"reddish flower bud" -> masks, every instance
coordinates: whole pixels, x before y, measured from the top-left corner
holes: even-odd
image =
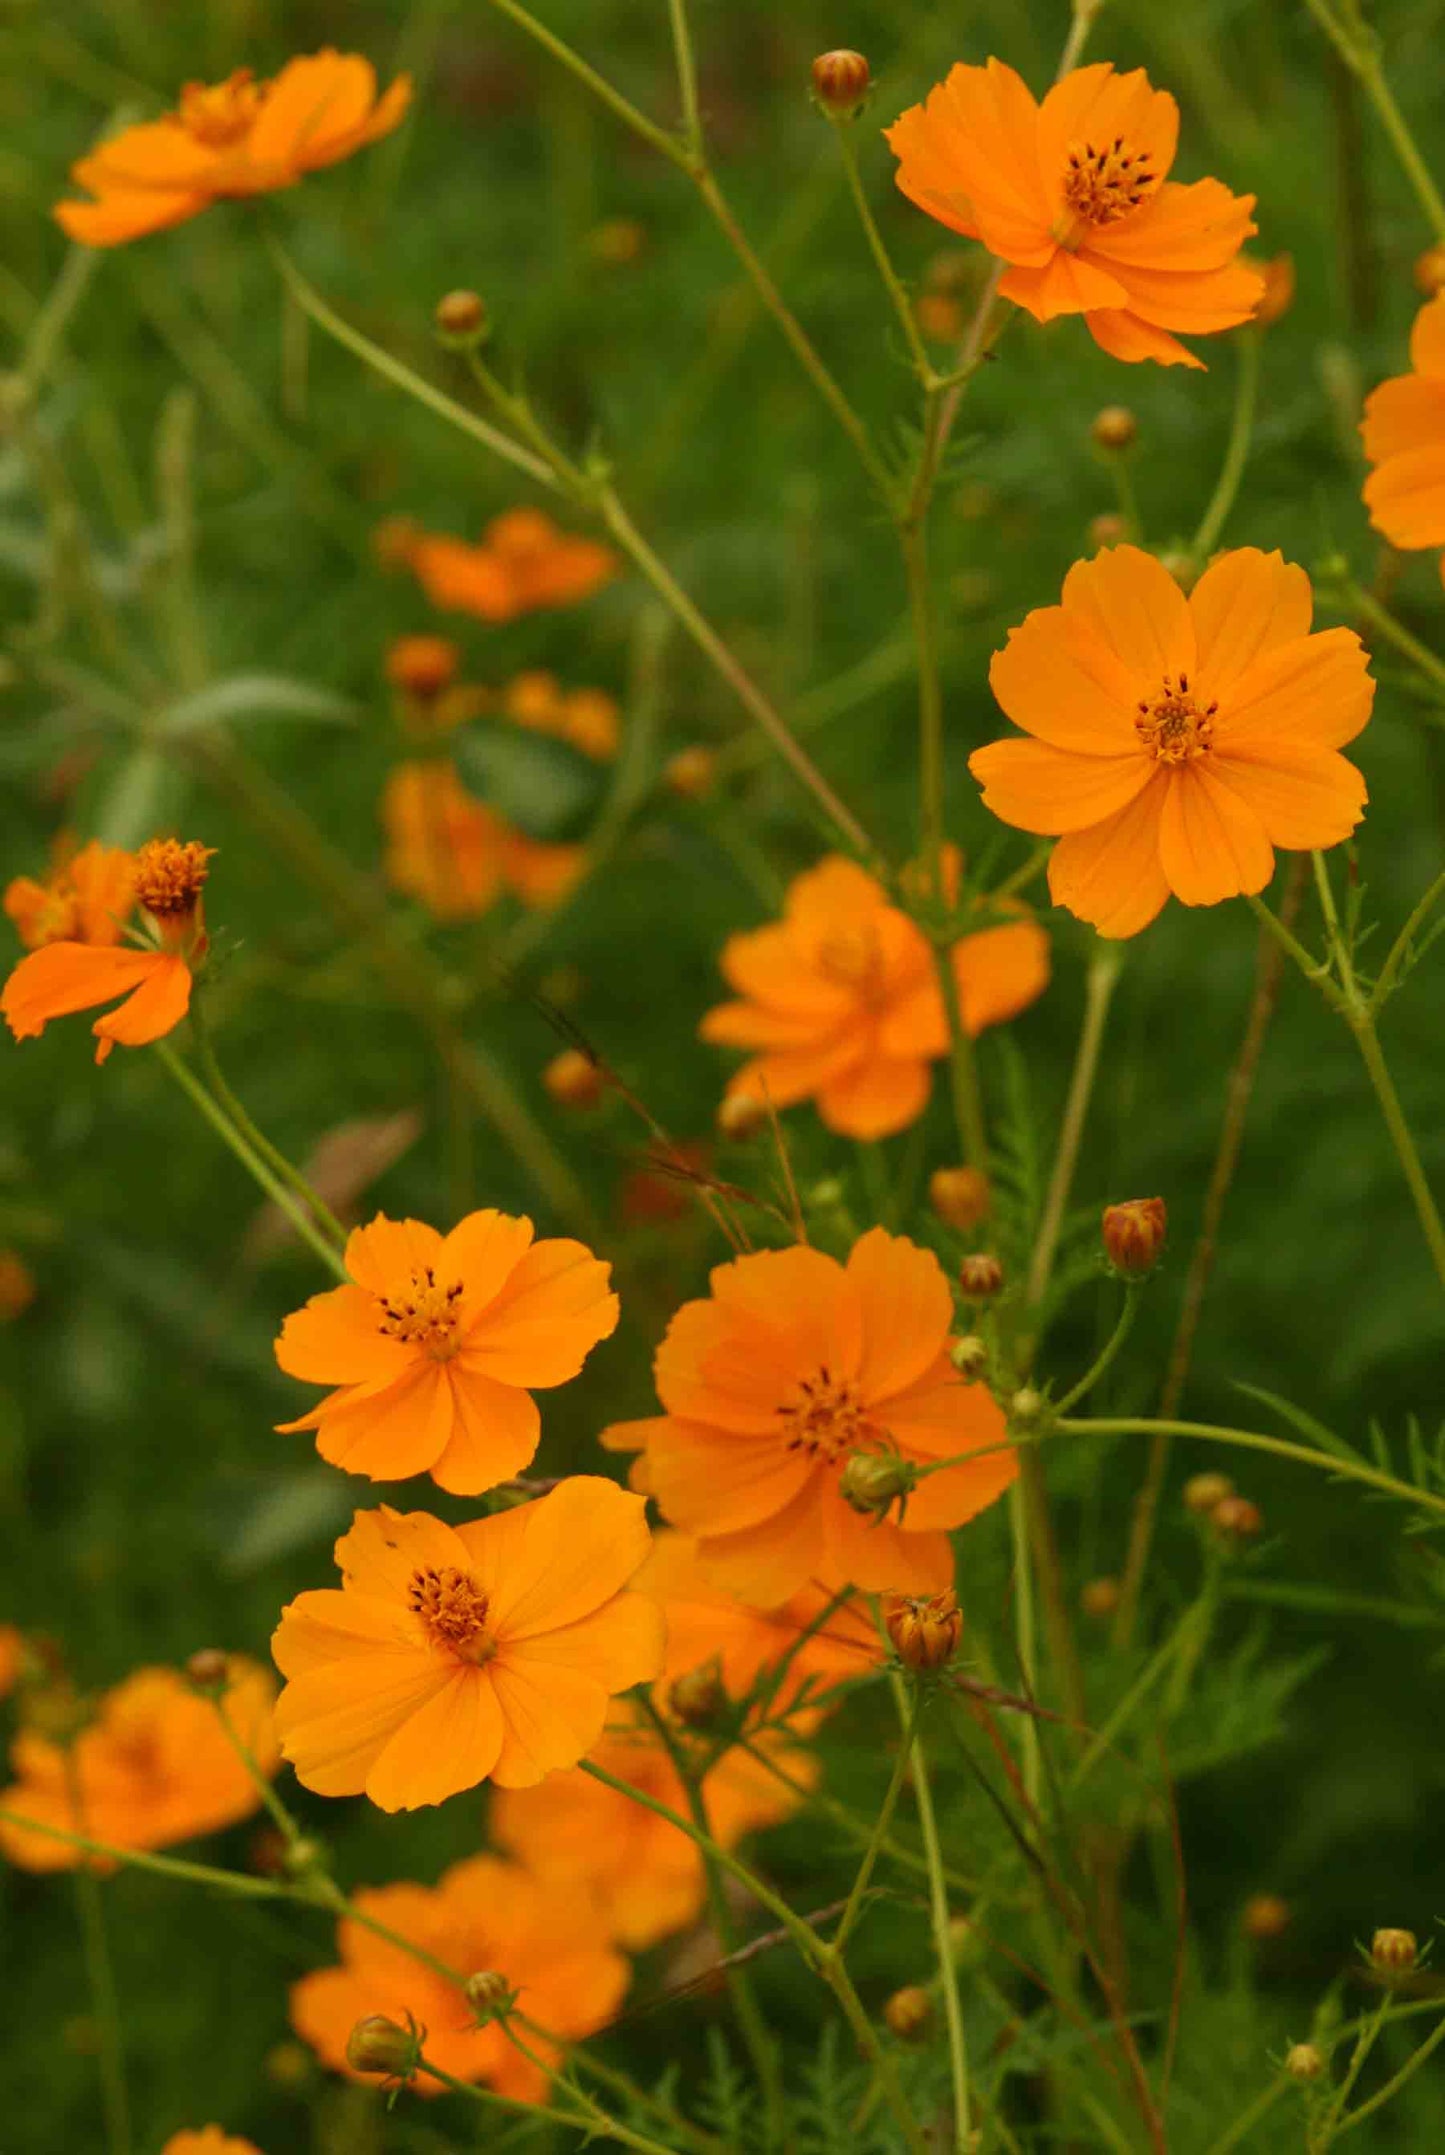
[[[1117,1610],[1121,1596],[1120,1582],[1115,1578],[1104,1576],[1088,1581],[1080,1592],[1080,1608],[1085,1615],[1096,1620],[1108,1619]]]
[[[1240,1928],[1246,1938],[1257,1943],[1276,1940],[1285,1934],[1292,1922],[1292,1912],[1288,1903],[1282,1896],[1272,1893],[1260,1893],[1250,1897],[1241,1913]]]
[[[663,769],[663,780],[668,789],[681,798],[694,801],[703,799],[712,791],[716,780],[717,757],[714,750],[703,744],[694,744],[674,753]]]
[[[990,1301],[1002,1291],[1004,1279],[1002,1267],[997,1257],[989,1253],[972,1253],[961,1260],[958,1274],[960,1290],[965,1299],[972,1302]]]
[[[460,654],[456,645],[447,638],[428,634],[400,636],[388,648],[385,663],[386,675],[391,684],[405,694],[424,700],[432,700],[451,684],[457,672]]]
[[[889,1596],[884,1603],[884,1626],[903,1666],[915,1673],[933,1672],[947,1665],[957,1650],[962,1632],[962,1616],[952,1589],[935,1596],[924,1598]]]
[[[188,1679],[197,1690],[210,1693],[218,1693],[226,1688],[229,1677],[229,1659],[224,1651],[214,1648],[197,1650],[186,1660],[185,1671]]]
[[[1123,1202],[1105,1209],[1102,1221],[1102,1238],[1108,1259],[1115,1272],[1131,1278],[1143,1277],[1154,1268],[1164,1247],[1167,1231],[1166,1207],[1161,1197]]]
[[[1196,1515],[1209,1515],[1223,1501],[1235,1494],[1235,1486],[1230,1478],[1220,1472],[1206,1471],[1193,1476],[1184,1484],[1183,1497],[1186,1507]]]
[[[1244,1541],[1256,1539],[1263,1530],[1263,1514],[1257,1505],[1243,1496],[1231,1495],[1220,1500],[1208,1515],[1209,1523],[1218,1534],[1232,1541]]]
[[[832,117],[853,117],[859,111],[871,85],[871,68],[865,56],[850,49],[837,49],[821,55],[812,62],[811,73],[814,95],[821,108]]]
[[[1417,257],[1413,266],[1413,276],[1416,287],[1424,297],[1432,297],[1445,287],[1445,243],[1436,243]]]
[[[935,1214],[949,1226],[964,1234],[979,1225],[990,1213],[991,1199],[987,1177],[978,1169],[968,1166],[935,1169],[929,1181],[929,1199]]]
[[[455,290],[444,296],[434,311],[434,325],[439,337],[447,344],[463,348],[479,343],[485,336],[487,329],[487,313],[484,303],[478,294],[469,290]]]
[[[1102,512],[1092,518],[1087,529],[1087,543],[1092,552],[1102,548],[1116,546],[1129,540],[1131,533],[1131,527],[1127,519],[1117,512]]]

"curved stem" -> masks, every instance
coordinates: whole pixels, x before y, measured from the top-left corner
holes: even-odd
[[[1234,407],[1225,458],[1216,487],[1189,548],[1196,560],[1207,560],[1214,549],[1237,494],[1247,464],[1253,428],[1258,384],[1260,336],[1258,331],[1246,323],[1237,336],[1238,362]]]
[[[668,6],[683,117],[684,141],[692,158],[701,159],[703,152],[703,135],[698,96],[697,73],[685,0],[668,0]]]
[[[1414,1203],[1440,1284],[1445,1289],[1445,1227],[1387,1065],[1373,1022],[1366,1010],[1350,1025],[1380,1106],[1381,1112]]]
[[[944,1999],[949,2048],[955,2148],[962,2155],[973,2145],[970,2123],[969,2067],[956,1961],[952,1947],[948,1893],[921,1729],[922,1688],[915,1686],[911,1706],[903,1680],[895,1673],[890,1680],[904,1738],[904,1756],[912,1761],[914,1795],[928,1871],[931,1922],[936,1963]]]
[[[342,1251],[348,1238],[344,1228],[302,1172],[263,1134],[228,1084],[217,1062],[203,1013],[203,996],[197,995],[193,1001],[191,1015],[198,1057],[212,1092],[246,1142],[292,1188],[311,1213],[323,1233]]]
[[[1085,1374],[1057,1403],[1053,1411],[1060,1416],[1066,1414],[1092,1391],[1111,1365],[1128,1336],[1137,1313],[1142,1283],[1132,1281],[1126,1285],[1124,1298],[1118,1318],[1107,1342]]]
[[[232,1892],[242,1897],[261,1899],[293,1899],[292,1888],[279,1882],[144,1851],[126,1849],[32,1819],[20,1813],[0,1808],[0,1823],[62,1843],[84,1853],[102,1857],[120,1866],[139,1869],[180,1882],[195,1884]]]
[[[1381,602],[1356,582],[1350,581],[1343,586],[1343,593],[1350,610],[1369,624],[1415,666],[1436,690],[1445,690],[1445,662],[1391,614]]]
[[[74,1880],[84,1962],[96,2029],[98,2058],[108,2155],[130,2155],[132,2136],[118,2000],[98,1879],[90,1865],[77,1865]],[[71,1810],[76,1819],[84,1823],[81,1785],[74,1750],[65,1753],[65,1773]]]
[[[623,124],[667,159],[687,172],[692,170],[690,149],[647,117],[574,50],[515,0],[491,0],[491,4],[526,32],[603,102]]]
[[[1035,1312],[1043,1302],[1049,1286],[1059,1238],[1071,1190],[1099,1060],[1109,1008],[1124,961],[1121,944],[1098,941],[1091,954],[1085,988],[1085,1010],[1054,1162],[1029,1266],[1026,1289],[1027,1302]]]
[[[588,2141],[602,2133],[640,2155],[676,2155],[675,2149],[637,2132],[610,2115],[584,2091],[567,2082],[565,2090],[581,2107],[573,2113],[554,2106],[499,2095],[495,2090],[460,2079],[427,2059],[424,2053],[417,2058],[415,2067],[454,2093],[491,2107],[498,2107],[535,2118],[541,2116],[583,2134]],[[550,2079],[555,2070],[517,2035],[509,2017],[501,2023],[504,2032],[521,2054]]]
[[[1392,944],[1368,1000],[1368,1009],[1373,1018],[1393,991],[1402,966],[1409,954],[1413,938],[1435,907],[1445,895],[1445,870],[1430,885],[1415,906]]]
[[[832,1941],[834,1952],[842,1953],[867,1897],[873,1871],[880,1855],[888,1846],[888,1832],[904,1782],[908,1774],[921,1703],[916,1693],[911,1706],[899,1708],[903,1734],[888,1785],[866,1841],[861,1861]],[[895,1679],[895,1699],[898,1694]]]
[[[1051,1424],[1047,1434],[1093,1436],[1138,1434],[1149,1435],[1167,1434],[1263,1452],[1322,1470],[1339,1479],[1354,1481],[1445,1517],[1445,1496],[1404,1481],[1344,1454],[1319,1451],[1287,1440],[1220,1426],[1166,1419],[1132,1417],[1124,1418],[1061,1419]]]
[[[1445,242],[1445,202],[1430,173],[1384,75],[1378,37],[1361,18],[1355,0],[1347,0],[1349,12],[1343,20],[1326,0],[1308,0],[1309,7],[1348,67],[1358,76],[1389,138],[1437,240]]]
[[[926,386],[934,381],[934,370],[907,292],[892,263],[864,188],[858,161],[854,119],[851,114],[827,114],[838,144],[849,188],[868,246],[904,335],[916,373]]]

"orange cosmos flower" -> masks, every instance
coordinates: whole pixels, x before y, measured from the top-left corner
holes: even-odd
[[[337,1387],[308,1414],[281,1430],[316,1430],[318,1451],[331,1463],[376,1480],[397,1480],[428,1471],[440,1487],[462,1494],[478,1494],[522,1471],[533,1460],[541,1421],[530,1390],[558,1386],[577,1374],[591,1349],[616,1328],[620,1304],[609,1288],[610,1268],[579,1242],[560,1238],[535,1241],[532,1221],[482,1209],[467,1216],[446,1237],[424,1223],[381,1216],[349,1235],[344,1258],[351,1283],[318,1295],[286,1319],[274,1350],[282,1370],[307,1382]]]
[[[662,1620],[655,1601],[627,1587],[649,1551],[643,1500],[598,1477],[571,1477],[541,1499],[453,1528],[424,1513],[362,1512],[336,1546],[342,1589],[304,1593],[284,1610],[273,1643],[274,1658],[288,1680],[276,1709],[283,1750],[303,1784],[323,1795],[365,1794],[390,1812],[434,1803],[490,1777],[503,1786],[529,1786],[556,1768],[573,1766],[600,1735],[611,1696],[657,1676],[662,1654]]]
[[[458,1973],[455,1984],[354,1920],[343,1919],[337,1933],[341,1965],[312,1973],[293,1986],[290,1997],[291,2025],[329,2067],[356,2076],[347,2063],[346,2040],[358,2019],[377,2013],[424,2028],[426,2056],[457,2079],[482,2083],[515,2100],[538,2102],[546,2093],[546,2075],[519,2051],[496,2022],[482,2028],[460,1984],[475,1972],[496,1972],[520,1995],[520,2010],[551,2034],[574,2042],[594,2033],[612,2017],[626,1992],[630,1972],[594,1907],[493,1856],[483,1854],[452,1866],[433,1889],[406,1882],[354,1893],[356,1908]],[[551,2062],[561,2058],[561,2048],[528,2030],[527,2045]],[[443,2086],[422,2073],[411,2084],[416,2093],[440,2094]]]
[[[984,68],[962,64],[885,132],[899,162],[896,184],[921,209],[1010,265],[998,290],[1041,321],[1081,313],[1096,342],[1119,360],[1202,365],[1169,331],[1214,333],[1249,319],[1264,291],[1262,274],[1236,259],[1252,232],[1253,196],[1237,197],[1212,178],[1184,186],[1166,179],[1175,157],[1179,116],[1173,96],[1153,89],[1142,69],[1119,76],[1108,62],[1075,69],[1038,103],[1014,69],[992,58]]]
[[[504,872],[510,888],[522,904],[533,910],[546,910],[560,903],[574,889],[587,868],[587,849],[584,845],[537,840],[518,830],[508,831],[503,853]]]
[[[578,1770],[551,1774],[538,1786],[496,1794],[488,1820],[493,1838],[561,1896],[598,1907],[610,1935],[630,1951],[640,1951],[692,1922],[702,1911],[707,1889],[700,1852],[686,1833],[629,1798]],[[803,1799],[755,1758],[732,1749],[710,1770],[703,1783],[711,1833],[728,1850],[749,1833],[777,1823],[795,1811]],[[606,1734],[588,1754],[600,1767],[684,1816],[689,1815],[687,1794],[658,1733],[627,1708],[613,1715]],[[806,1789],[817,1778],[817,1760],[780,1744],[775,1733],[758,1739],[758,1746]]]
[[[447,921],[479,917],[495,902],[503,887],[508,828],[500,817],[466,789],[450,761],[442,757],[398,762],[387,778],[380,811],[388,842],[383,869],[391,886],[423,904],[437,919]]]
[[[474,545],[446,535],[423,535],[412,543],[410,563],[432,603],[441,608],[469,612],[492,623],[504,623],[535,610],[569,606],[589,597],[618,573],[618,556],[601,543],[564,532],[539,509],[520,507],[504,513],[488,525],[480,543]]]
[[[70,238],[93,247],[114,246],[188,220],[220,199],[246,197],[295,185],[307,172],[336,163],[397,127],[410,100],[410,79],[401,76],[379,100],[374,69],[368,59],[327,50],[290,60],[273,82],[255,82],[249,69],[238,69],[220,85],[186,84],[177,110],[156,121],[129,127],[74,164],[71,177],[97,199],[60,202],[53,213]]]
[[[502,710],[516,725],[564,739],[594,760],[607,761],[616,757],[619,743],[619,713],[616,701],[602,690],[583,688],[564,692],[554,676],[544,670],[531,670],[515,677],[502,689]]]
[[[149,915],[156,941],[147,947],[120,946],[107,941],[55,940],[31,951],[14,969],[0,994],[0,1008],[17,1040],[40,1035],[49,1020],[125,996],[119,1007],[95,1021],[91,1029],[98,1041],[96,1063],[104,1063],[117,1042],[129,1046],[148,1044],[174,1030],[189,1009],[193,967],[204,955],[207,941],[202,920],[201,895],[211,848],[167,839],[147,842],[132,863],[134,899]]]
[[[686,1303],[673,1318],[654,1361],[663,1417],[614,1428],[609,1437],[615,1448],[645,1447],[635,1485],[647,1489],[668,1519],[696,1538],[699,1563],[718,1585],[764,1607],[776,1607],[809,1583],[830,1593],[846,1586],[929,1595],[953,1584],[953,1560],[946,1533],[993,1503],[1016,1475],[1016,1458],[1003,1444],[1004,1418],[983,1387],[965,1385],[948,1358],[953,1306],[947,1279],[933,1253],[875,1227],[855,1244],[846,1265],[808,1246],[751,1254],[712,1270],[710,1299]],[[909,1497],[901,1516],[870,1521],[849,1506],[838,1485],[852,1453],[895,1453],[922,1465],[978,1450],[985,1456],[929,1474]]]
[[[1274,848],[1323,849],[1348,837],[1363,813],[1367,793],[1360,772],[1337,752],[1368,723],[1374,687],[1360,639],[1344,627],[1311,635],[1312,595],[1304,570],[1251,547],[1217,556],[1187,598],[1162,564],[1134,546],[1119,546],[1071,568],[1059,605],[1033,611],[992,661],[991,684],[1004,711],[1032,738],[1003,740],[974,752],[969,764],[993,813],[1018,828],[1059,837],[1048,869],[1052,896],[1108,938],[1131,937],[1155,918],[1171,892],[1189,906],[1262,890],[1274,872]]]
[[[1443,292],[1420,310],[1413,327],[1410,348],[1413,372],[1381,383],[1366,400],[1361,428],[1366,458],[1375,468],[1364,486],[1364,498],[1374,525],[1393,545],[1407,550],[1445,545],[1445,296]]]
[[[388,647],[385,657],[385,670],[388,681],[404,695],[431,702],[450,686],[456,677],[461,655],[457,645],[449,639],[431,634],[413,634],[395,638]]]
[[[851,1678],[877,1667],[880,1643],[874,1625],[862,1609],[847,1602],[835,1608],[815,1631],[832,1597],[809,1585],[775,1608],[756,1608],[725,1592],[710,1579],[693,1538],[665,1528],[654,1535],[652,1553],[635,1582],[659,1601],[666,1624],[666,1652],[659,1688],[658,1706],[666,1709],[671,1684],[714,1669],[731,1700],[747,1698],[774,1671],[785,1671],[766,1705],[766,1718],[776,1719],[796,1704],[800,1695],[823,1696]],[[612,1443],[629,1425],[615,1425]]]
[[[255,1813],[260,1801],[254,1783],[235,1753],[212,1702],[199,1695],[179,1672],[162,1666],[137,1670],[102,1699],[97,1716],[68,1749],[33,1730],[21,1730],[10,1750],[17,1781],[0,1794],[0,1849],[17,1867],[36,1872],[73,1868],[83,1859],[78,1849],[14,1823],[16,1816],[125,1849],[156,1850],[232,1824]],[[273,1774],[280,1758],[271,1713],[276,1688],[268,1672],[244,1657],[232,1656],[223,1701],[227,1716],[264,1773]]]
[[[171,2136],[161,2149],[161,2155],[262,2155],[251,2141],[226,2134],[219,2126],[209,2125],[197,2130],[183,2130]]]
[[[699,1029],[705,1040],[755,1051],[727,1088],[729,1096],[766,1093],[780,1109],[812,1096],[827,1127],[841,1134],[871,1140],[903,1130],[925,1110],[931,1087],[930,1063],[948,1051],[948,1027],[932,952],[922,931],[863,869],[835,855],[793,880],[781,923],[730,937],[719,960],[725,977],[741,999],[710,1010]],[[965,1029],[972,1035],[1016,1015],[1043,991],[1049,972],[1048,940],[1037,924],[1025,919],[965,936],[954,946],[953,961]]]
[[[3,906],[26,950],[34,950],[61,940],[105,947],[119,942],[134,899],[135,858],[127,851],[92,841],[77,851],[71,839],[63,836],[55,845],[51,870],[43,882],[27,876],[13,879],[4,892]]]

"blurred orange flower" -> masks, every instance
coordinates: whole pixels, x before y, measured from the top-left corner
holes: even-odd
[[[693,1921],[703,1909],[707,1889],[700,1851],[680,1828],[579,1770],[551,1774],[537,1786],[495,1795],[488,1821],[493,1838],[556,1891],[600,1908],[610,1934],[629,1951],[641,1951]],[[703,1781],[711,1834],[729,1850],[747,1834],[777,1823],[795,1811],[819,1771],[815,1758],[779,1743],[775,1734],[760,1738],[758,1746],[801,1786],[796,1793],[754,1757],[735,1749],[726,1752]],[[687,1794],[659,1735],[627,1707],[615,1712],[601,1741],[588,1754],[601,1768],[687,1817]]]
[[[0,1698],[7,1696],[20,1679],[26,1658],[23,1635],[15,1625],[0,1623]]]
[[[10,1322],[22,1315],[34,1300],[36,1292],[35,1280],[29,1268],[17,1252],[7,1248],[0,1248],[0,1322]]]
[[[457,1973],[456,1984],[356,1921],[344,1918],[337,1930],[341,1965],[307,1975],[291,1988],[291,2025],[329,2067],[347,2073],[346,2041],[357,2019],[377,2013],[424,2028],[426,2056],[458,2080],[482,2082],[515,2101],[537,2102],[546,2094],[546,2075],[520,2052],[496,2022],[481,2028],[460,1984],[472,1973],[496,1971],[517,1991],[527,2017],[563,2041],[577,2041],[601,2029],[620,2005],[630,1978],[628,1963],[615,1949],[598,1912],[574,1893],[562,1893],[504,1860],[482,1854],[452,1866],[434,1888],[405,1883],[358,1891],[351,1896],[357,1909]],[[528,2028],[528,2046],[552,2063],[563,2052]],[[411,2087],[423,2095],[444,2093],[443,2085],[420,2073]]]
[[[105,947],[119,942],[133,903],[135,862],[131,853],[93,840],[77,851],[72,840],[63,835],[54,848],[51,870],[42,882],[25,876],[14,878],[4,892],[3,909],[14,924],[21,943],[29,951],[60,940]]]
[[[518,726],[562,738],[596,761],[615,759],[619,742],[619,714],[616,700],[600,689],[582,688],[564,691],[554,676],[544,670],[531,670],[515,676],[501,691],[501,709]]]
[[[581,844],[541,841],[516,830],[508,830],[503,852],[504,873],[508,884],[521,903],[534,910],[546,910],[560,903],[574,888],[587,867],[587,849]]]
[[[1033,611],[992,661],[991,683],[1004,712],[1032,738],[1009,738],[976,751],[969,762],[989,808],[1007,824],[1059,838],[1048,868],[1052,897],[1109,938],[1131,937],[1155,918],[1171,892],[1187,905],[1205,905],[1263,889],[1274,872],[1274,848],[1326,848],[1348,837],[1362,816],[1367,792],[1360,772],[1337,752],[1368,723],[1374,689],[1361,640],[1345,627],[1311,635],[1312,594],[1304,569],[1249,547],[1218,556],[1187,597],[1157,558],[1123,545],[1072,567],[1059,605]]]
[[[471,544],[447,535],[423,534],[411,543],[410,563],[432,603],[440,608],[472,613],[489,622],[504,623],[538,609],[566,607],[589,597],[616,575],[621,564],[612,550],[595,541],[564,532],[541,510],[520,506],[492,519],[479,543]]]
[[[933,1253],[875,1227],[856,1243],[845,1265],[810,1246],[754,1253],[712,1270],[710,1298],[685,1303],[672,1320],[653,1365],[663,1417],[613,1427],[613,1448],[643,1448],[633,1483],[655,1497],[664,1516],[697,1539],[698,1561],[716,1583],[758,1605],[773,1609],[805,1587],[932,1594],[952,1585],[955,1570],[946,1531],[975,1516],[999,1496],[1017,1473],[1000,1411],[982,1386],[965,1386],[948,1357],[953,1302],[947,1279]],[[865,1519],[840,1494],[839,1481],[852,1453],[897,1454],[920,1465],[978,1450],[986,1455],[927,1475],[909,1497],[902,1518]]]
[[[530,1391],[560,1385],[577,1374],[592,1348],[615,1329],[620,1305],[609,1288],[610,1268],[578,1241],[555,1237],[535,1242],[532,1221],[484,1209],[468,1215],[446,1236],[418,1220],[393,1221],[382,1214],[349,1236],[344,1257],[351,1282],[318,1295],[286,1319],[274,1348],[280,1368],[306,1382],[336,1387],[310,1413],[281,1427],[283,1433],[315,1429],[322,1458],[373,1480],[399,1480],[428,1471],[439,1486],[459,1494],[478,1494],[522,1471],[536,1454],[541,1419]]]
[[[238,69],[220,85],[185,84],[177,109],[159,120],[128,127],[72,166],[71,177],[97,199],[60,202],[53,212],[69,238],[97,248],[117,245],[188,220],[218,200],[250,196],[292,186],[308,172],[337,162],[398,126],[410,99],[410,79],[402,77],[378,100],[375,71],[367,59],[329,49],[290,60],[273,81],[255,81],[249,69]]]
[[[511,890],[525,906],[542,911],[562,901],[587,867],[585,846],[538,841],[515,829],[464,786],[453,764],[444,757],[402,761],[391,769],[380,809],[388,841],[383,869],[392,886],[420,902],[440,921],[481,917],[505,888]]]
[[[193,968],[207,949],[200,902],[211,848],[166,839],[148,841],[134,857],[132,882],[135,901],[148,913],[156,941],[149,947],[118,946],[111,941],[47,940],[18,963],[0,993],[0,1007],[16,1039],[40,1036],[49,1020],[125,996],[123,1003],[93,1023],[97,1065],[105,1062],[117,1042],[129,1046],[148,1044],[174,1030],[189,1010]],[[118,871],[103,870],[112,891],[118,887]]]
[[[727,939],[720,968],[740,999],[716,1007],[702,1019],[701,1036],[714,1043],[756,1051],[729,1083],[728,1096],[766,1094],[779,1109],[812,1097],[826,1126],[841,1134],[870,1140],[892,1134],[914,1122],[927,1106],[931,1085],[930,1063],[948,1052],[948,1026],[932,952],[922,931],[863,869],[836,855],[796,878],[788,891],[783,921]],[[953,961],[964,1025],[970,1036],[1016,1015],[1042,993],[1049,975],[1048,938],[1034,922],[1024,919],[962,937],[954,946]]]
[[[885,133],[899,161],[896,184],[921,209],[1010,265],[998,290],[1041,321],[1081,313],[1096,342],[1117,359],[1199,367],[1202,363],[1168,331],[1198,334],[1223,330],[1249,318],[1265,289],[1261,273],[1235,259],[1254,226],[1252,196],[1238,197],[1212,178],[1181,186],[1165,178],[1175,159],[1179,116],[1173,96],[1153,89],[1142,69],[1118,76],[1109,62],[1077,68],[1050,89],[1040,105],[1015,70],[993,58],[983,67],[961,64]]]
[[[154,1850],[239,1822],[257,1810],[261,1799],[221,1725],[215,1706],[174,1669],[150,1666],[134,1673],[102,1698],[97,1716],[68,1749],[33,1730],[21,1729],[10,1749],[17,1780],[0,1795],[0,1849],[18,1867],[34,1872],[73,1868],[83,1859],[78,1849],[15,1824],[16,1816],[125,1849]],[[271,1713],[276,1689],[270,1673],[245,1657],[232,1656],[223,1701],[228,1718],[264,1773],[274,1774],[280,1757]]]
[[[1382,382],[1366,400],[1361,428],[1366,458],[1375,467],[1364,486],[1364,499],[1373,524],[1392,544],[1406,550],[1445,546],[1445,296],[1442,292],[1419,311],[1413,327],[1410,348],[1413,372]]]
[[[161,2155],[262,2155],[251,2141],[226,2134],[219,2126],[209,2125],[196,2130],[182,2130],[171,2136],[161,2150]]]
[[[759,1608],[741,1601],[714,1584],[700,1560],[696,1541],[668,1528],[654,1534],[652,1554],[637,1577],[636,1586],[658,1599],[666,1623],[666,1652],[659,1688],[659,1707],[667,1707],[667,1687],[676,1680],[714,1667],[731,1700],[746,1698],[765,1675],[782,1671],[765,1716],[776,1720],[798,1702],[800,1693],[821,1697],[849,1679],[876,1668],[880,1652],[877,1630],[865,1610],[850,1602],[839,1605],[818,1625],[832,1597],[807,1586],[777,1607]]]
[[[601,1733],[611,1695],[656,1677],[662,1658],[662,1619],[653,1599],[628,1588],[650,1546],[643,1500],[598,1477],[570,1477],[541,1499],[453,1528],[424,1513],[362,1512],[336,1547],[343,1588],[304,1593],[284,1609],[272,1644],[286,1683],[276,1710],[283,1750],[304,1785],[326,1796],[365,1794],[384,1811],[434,1804],[489,1777],[504,1786],[530,1786],[555,1769],[574,1765]]]
[[[385,653],[385,670],[388,681],[403,694],[429,700],[439,696],[455,679],[461,656],[458,646],[449,639],[431,634],[410,634],[393,639]]]

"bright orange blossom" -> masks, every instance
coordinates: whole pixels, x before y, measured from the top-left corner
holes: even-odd
[[[53,942],[66,941],[102,946],[119,943],[134,900],[135,858],[128,851],[93,840],[77,850],[72,839],[62,836],[54,847],[51,869],[43,881],[26,876],[14,878],[4,891],[3,906],[26,950],[35,950]]]
[[[1346,839],[1363,814],[1367,791],[1360,772],[1338,753],[1368,722],[1374,687],[1359,636],[1342,627],[1311,635],[1312,596],[1306,572],[1275,554],[1243,548],[1216,557],[1187,598],[1155,556],[1123,545],[1076,564],[1065,579],[1061,605],[1034,610],[992,660],[991,683],[1004,712],[1031,737],[994,742],[970,757],[987,806],[1007,824],[1059,838],[1048,867],[1052,897],[1110,938],[1131,937],[1155,918],[1171,892],[1187,905],[1205,905],[1263,889],[1274,872],[1274,847],[1321,849]]]
[[[1364,499],[1374,525],[1395,546],[1405,549],[1445,547],[1445,292],[1419,310],[1409,343],[1413,372],[1384,381],[1367,397],[1361,429],[1366,457],[1375,468],[1364,485]]]
[[[261,2151],[249,2140],[226,2134],[219,2126],[209,2125],[200,2129],[180,2131],[170,2137],[160,2151],[160,2155],[261,2155]]]
[[[563,531],[540,509],[519,506],[493,519],[476,545],[442,534],[422,534],[411,539],[408,561],[433,604],[442,609],[470,612],[491,623],[504,623],[535,610],[569,606],[589,597],[617,574],[620,564],[612,550],[595,541]]]

